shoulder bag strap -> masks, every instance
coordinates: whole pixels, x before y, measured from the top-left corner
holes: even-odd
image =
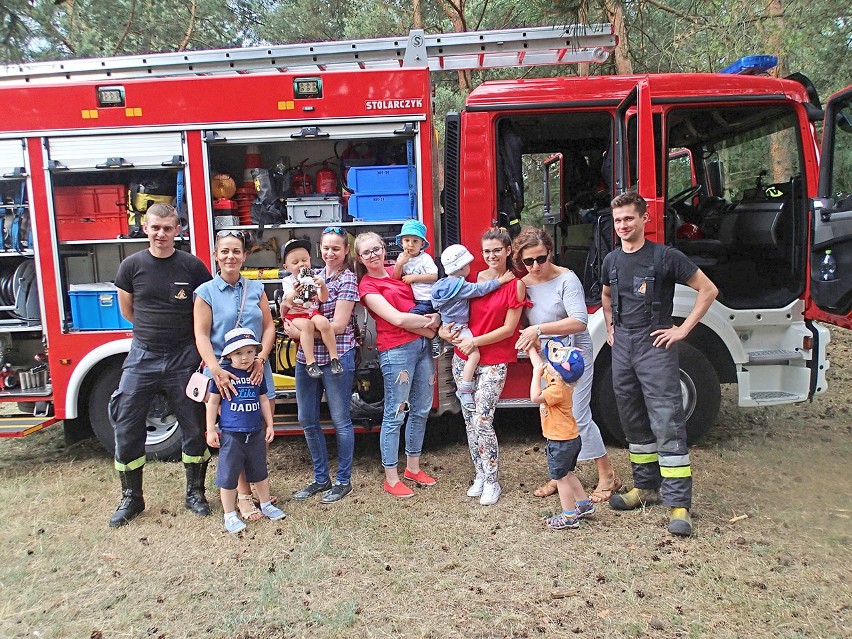
[[[241,280],[243,288],[242,298],[236,322],[234,328],[238,328],[240,324],[242,317],[245,303],[247,295],[248,281],[241,276]]]

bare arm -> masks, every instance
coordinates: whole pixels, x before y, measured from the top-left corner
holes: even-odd
[[[415,283],[435,283],[438,279],[438,274],[411,274],[409,275],[405,275],[401,277],[401,280],[409,285]]]
[[[237,379],[234,375],[223,369],[215,355],[210,337],[213,319],[212,309],[200,296],[196,296],[194,303],[193,318],[196,347],[203,361],[210,371],[214,382],[222,391],[226,397],[230,398],[230,392],[235,392],[235,388],[229,379]]]
[[[338,299],[335,304],[335,309],[333,318],[331,322],[332,329],[336,335],[343,334],[351,318],[355,305],[355,301],[349,300],[342,300]]]
[[[383,297],[377,293],[369,293],[362,298],[362,303],[370,310],[378,315],[386,321],[395,326],[409,331],[415,333],[417,329],[433,328],[437,325],[433,315],[425,315],[423,316],[399,311],[394,307]]]
[[[133,323],[134,316],[133,311],[133,295],[130,293],[122,289],[118,289],[118,299],[120,311],[122,315],[128,322]]]
[[[567,317],[560,320],[530,326],[521,331],[516,347],[520,350],[526,350],[531,341],[537,337],[539,326],[541,330],[541,334],[550,335],[571,335],[585,330],[588,324],[572,317]]]
[[[268,443],[274,439],[273,416],[270,399],[265,395],[261,395],[259,399],[260,403],[260,406],[265,426],[265,441]]]
[[[650,334],[655,337],[654,346],[667,348],[678,341],[683,340],[702,318],[718,295],[718,289],[700,269],[686,283],[698,293],[692,310],[681,325],[666,329],[658,329]]]
[[[499,342],[511,336],[519,323],[522,311],[521,307],[507,309],[505,320],[503,325],[494,330],[482,335],[462,340],[457,346],[462,353],[469,355],[475,348]],[[517,289],[517,298],[519,302],[524,300],[526,293],[524,283],[518,280]]]
[[[538,341],[529,347],[527,351],[533,368],[533,374],[530,386],[530,400],[535,403],[543,403],[541,383],[544,365],[543,360],[538,350]]]
[[[605,320],[605,324],[607,331],[607,343],[612,347],[614,340],[614,327],[612,323],[613,320],[611,290],[609,285],[604,285],[602,288],[601,298],[603,311]]]
[[[394,269],[392,274],[392,278],[398,280],[403,280],[403,268],[405,264],[409,261],[411,256],[404,250],[397,258],[395,262]]]
[[[206,440],[208,445],[217,449],[220,444],[219,439],[219,435],[216,430],[216,423],[221,399],[219,395],[215,394],[211,394],[205,406],[206,414]]]
[[[317,298],[320,303],[327,302],[329,293],[328,289],[324,281],[318,276],[314,276],[315,281],[317,290]]]
[[[249,378],[252,383],[257,384],[263,379],[265,362],[268,361],[270,352],[274,346],[275,334],[275,327],[270,308],[268,299],[265,293],[262,293],[259,302],[262,318],[261,348],[257,355],[255,360],[249,370]]]

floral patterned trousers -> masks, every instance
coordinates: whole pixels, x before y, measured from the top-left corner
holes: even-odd
[[[495,410],[506,380],[507,364],[481,365],[476,371],[474,394],[475,412],[462,409],[471,458],[477,473],[485,476],[487,484],[498,481],[498,468],[499,448],[493,425]],[[452,371],[457,388],[461,381],[465,361],[454,354],[452,362]]]

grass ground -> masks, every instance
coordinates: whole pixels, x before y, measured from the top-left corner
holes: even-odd
[[[221,637],[251,639],[290,637],[849,637],[852,624],[852,572],[848,559],[852,544],[852,474],[848,469],[852,454],[852,335],[836,330],[831,346],[830,392],[811,404],[753,410],[737,409],[732,388],[725,391],[719,423],[705,442],[693,449],[696,537],[677,539],[666,534],[664,509],[617,514],[605,506],[578,530],[559,533],[544,529],[543,517],[559,508],[557,499],[539,500],[530,493],[547,475],[536,413],[505,414],[498,425],[504,494],[498,505],[486,509],[464,494],[472,475],[460,429],[447,442],[428,441],[423,464],[440,482],[407,501],[394,501],[383,493],[376,436],[358,437],[353,495],[332,506],[283,500],[288,517],[281,522],[257,522],[239,537],[222,533],[219,503],[213,517],[201,520],[182,509],[183,469],[179,464],[150,463],[145,467],[147,511],[129,526],[111,531],[105,523],[117,503],[118,489],[109,458],[93,440],[65,448],[59,428],[16,441],[0,442],[0,533],[6,558],[0,566],[0,638]],[[309,480],[309,458],[302,438],[287,438],[274,441],[270,456],[273,489],[284,497]],[[621,477],[630,476],[625,451],[610,449]],[[578,474],[587,486],[595,485],[594,467],[585,465]]]

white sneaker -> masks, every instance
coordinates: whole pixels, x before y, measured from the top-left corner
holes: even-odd
[[[485,483],[480,500],[480,505],[493,505],[497,503],[500,497],[502,491],[499,482],[495,482],[493,483]]]
[[[477,473],[473,483],[467,492],[467,496],[472,497],[478,497],[482,495],[485,482],[485,475]]]

